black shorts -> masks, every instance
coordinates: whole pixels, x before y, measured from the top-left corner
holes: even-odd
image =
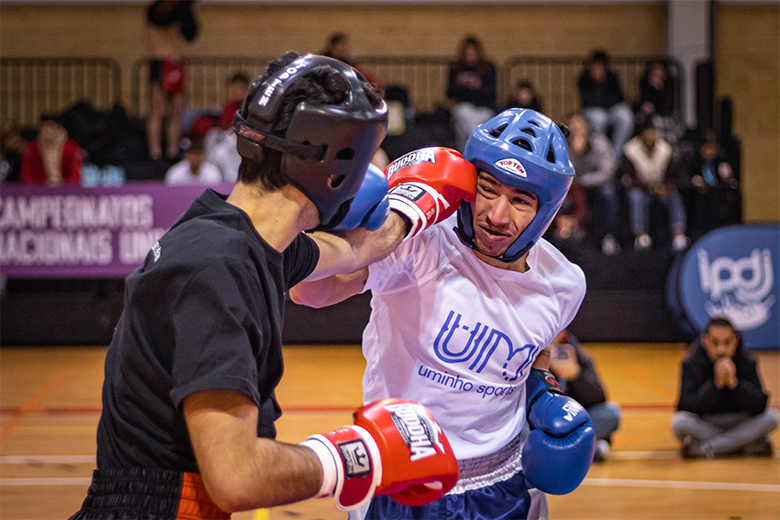
[[[230,514],[223,511],[212,501],[205,489],[200,474],[169,470],[145,468],[95,470],[88,494],[78,512],[71,516],[69,520],[93,520],[111,518],[178,519],[230,519]]]

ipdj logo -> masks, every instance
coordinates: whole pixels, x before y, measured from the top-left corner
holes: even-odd
[[[771,293],[774,285],[774,276],[770,249],[756,249],[747,257],[735,259],[725,256],[718,257],[710,260],[708,252],[704,249],[698,250],[697,255],[699,271],[700,285],[702,292],[709,295],[709,301],[705,302],[705,309],[710,316],[726,316],[740,330],[751,330],[759,327],[768,321],[771,315],[770,311],[775,299]]]

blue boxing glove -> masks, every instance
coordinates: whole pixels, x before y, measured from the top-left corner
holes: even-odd
[[[527,403],[526,408],[529,425],[532,431],[524,442],[521,459],[525,477],[530,485],[546,493],[559,495],[570,493],[581,483],[588,471],[592,462],[595,445],[595,434],[589,414],[577,401],[563,394],[554,375],[546,370],[532,369],[526,381]]]
[[[348,212],[344,219],[330,231],[346,231],[361,227],[371,230],[379,229],[385,221],[389,213],[388,184],[387,178],[382,170],[370,163],[362,184],[356,196],[352,201]]]

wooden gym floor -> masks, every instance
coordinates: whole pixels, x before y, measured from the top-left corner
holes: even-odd
[[[607,462],[593,465],[582,486],[569,495],[548,497],[552,519],[632,519],[717,520],[780,519],[780,458],[731,458],[712,460],[681,460],[669,427],[677,393],[680,361],[685,351],[685,345],[629,344],[586,344],[596,361],[610,398],[623,406],[623,423],[613,440],[613,450]],[[63,519],[77,510],[85,495],[94,466],[95,432],[99,416],[105,347],[42,348],[5,348],[0,349],[0,519]],[[298,442],[311,433],[327,431],[351,422],[351,411],[362,403],[360,385],[364,363],[358,346],[291,346],[285,348],[286,372],[277,395],[285,413],[277,424],[281,441]],[[259,511],[234,514],[234,519],[346,519],[346,515],[335,510],[328,498]],[[780,352],[763,352],[756,353],[765,386],[771,395],[771,406],[777,408],[780,398]],[[772,435],[776,450],[780,443],[780,431]]]

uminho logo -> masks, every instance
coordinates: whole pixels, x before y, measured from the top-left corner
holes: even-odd
[[[697,253],[701,288],[702,292],[709,295],[709,300],[705,304],[705,309],[710,316],[726,316],[739,330],[751,330],[759,327],[769,320],[771,307],[774,303],[774,298],[771,294],[774,284],[771,254],[769,249],[753,249],[750,256],[734,260],[725,256],[716,258],[710,262],[707,250],[701,249]]]

